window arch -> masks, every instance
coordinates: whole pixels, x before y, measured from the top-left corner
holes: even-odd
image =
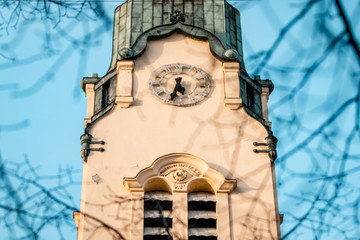
[[[176,153],[163,156],[155,160],[151,166],[140,171],[135,177],[124,178],[124,186],[134,195],[143,194],[142,219],[143,225],[137,224],[133,218],[131,224],[132,234],[131,239],[135,240],[150,239],[171,239],[173,235],[178,239],[187,239],[191,240],[195,239],[220,240],[230,239],[230,218],[229,214],[228,195],[236,186],[236,180],[226,180],[224,176],[219,172],[209,167],[207,163],[201,159],[189,154]],[[229,224],[223,224],[222,230],[217,228],[219,219],[223,223],[228,221]],[[144,233],[142,237],[139,232]],[[223,209],[218,212],[217,209]]]

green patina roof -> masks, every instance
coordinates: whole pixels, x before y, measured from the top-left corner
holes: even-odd
[[[128,0],[115,10],[115,15],[113,41],[113,52],[110,70],[115,69],[116,61],[126,58],[135,58],[140,55],[145,50],[147,39],[168,36],[175,31],[180,31],[192,37],[202,39],[209,39],[211,50],[216,57],[226,61],[232,60],[239,61],[243,67],[243,57],[241,33],[240,20],[240,14],[238,10],[233,7],[224,0]],[[177,22],[171,19],[175,12],[181,15],[185,18]],[[131,53],[127,57],[123,54],[119,54],[119,51],[125,48],[131,49]],[[232,51],[225,52],[230,49],[236,50],[237,52]]]

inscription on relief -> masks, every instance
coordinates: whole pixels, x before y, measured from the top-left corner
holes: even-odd
[[[185,184],[181,183],[175,183],[174,186],[175,190],[184,190],[185,188]]]
[[[165,176],[169,174],[169,172],[175,168],[182,168],[186,169],[190,171],[192,175],[196,176],[200,176],[201,174],[201,172],[197,169],[194,167],[187,164],[181,163],[174,163],[176,164],[171,164],[165,167],[160,170],[160,174],[161,176]]]

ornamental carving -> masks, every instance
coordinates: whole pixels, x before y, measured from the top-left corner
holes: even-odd
[[[180,11],[176,11],[172,13],[171,13],[170,17],[170,21],[173,23],[180,22],[185,22],[185,14],[184,14]]]
[[[182,181],[186,179],[187,177],[187,172],[182,169],[179,169],[173,172],[173,178],[177,181]]]
[[[175,183],[174,185],[174,189],[177,190],[184,190],[186,186],[185,184],[179,183]]]
[[[201,174],[201,172],[199,170],[192,166],[184,163],[174,163],[176,164],[171,164],[166,166],[160,170],[159,175],[164,176],[166,176],[171,172],[180,168],[185,170],[185,169],[189,171],[191,175],[198,176],[202,175]]]
[[[166,166],[161,169],[159,175],[162,176],[167,177],[178,182],[186,182],[195,176],[196,177],[202,175],[200,171],[194,167],[185,163],[175,163]]]
[[[172,154],[165,155],[155,160],[152,165],[142,170],[134,177],[124,178],[124,186],[132,192],[141,192],[152,191],[156,189],[168,191],[170,190],[178,192],[184,192],[188,190],[193,191],[204,188],[212,188],[214,192],[229,193],[236,187],[236,180],[226,180],[224,176],[219,172],[209,167],[206,162],[199,158],[186,153],[174,153]],[[191,183],[195,180],[194,184]]]

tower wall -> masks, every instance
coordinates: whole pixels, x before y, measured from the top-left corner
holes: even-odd
[[[255,154],[253,142],[264,142],[269,133],[261,123],[247,114],[242,106],[234,111],[225,107],[226,87],[224,64],[212,55],[208,42],[191,39],[179,33],[175,33],[169,37],[148,42],[146,50],[142,56],[133,61],[125,60],[121,63],[133,63],[131,93],[134,100],[131,106],[126,108],[116,105],[107,113],[92,123],[88,133],[92,135],[94,141],[105,141],[104,152],[91,151],[84,166],[81,210],[82,216],[79,222],[79,239],[111,239],[119,233],[124,239],[137,239],[134,234],[134,221],[140,230],[143,219],[142,196],[130,191],[124,184],[124,178],[134,177],[143,169],[147,168],[159,157],[174,153],[187,153],[202,159],[213,169],[219,172],[227,179],[237,179],[236,188],[222,201],[228,201],[230,232],[224,239],[278,239],[277,205],[275,178],[272,164],[266,153]],[[148,81],[153,71],[161,66],[173,63],[180,63],[193,65],[203,70],[210,76],[212,87],[209,96],[198,104],[186,107],[171,106],[158,100],[150,93]],[[227,227],[223,225],[226,221],[218,222],[218,232]],[[117,81],[122,81],[121,76],[117,76]],[[117,88],[122,85],[117,82]]]

